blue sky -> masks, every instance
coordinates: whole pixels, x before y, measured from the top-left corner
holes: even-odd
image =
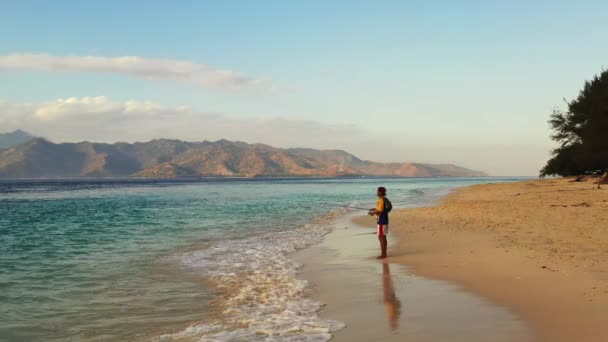
[[[31,67],[0,67],[0,98],[14,115],[0,122],[9,130],[18,125],[55,140],[127,140],[152,138],[164,135],[158,127],[134,121],[132,130],[120,134],[95,135],[100,123],[89,118],[77,126],[66,124],[78,116],[54,116],[43,123],[15,118],[22,111],[33,111],[57,99],[103,97],[115,104],[127,101],[151,101],[163,107],[163,113],[182,105],[194,112],[221,116],[231,124],[221,124],[227,138],[269,143],[284,147],[296,145],[323,148],[344,148],[367,159],[390,161],[450,162],[503,175],[535,175],[548,156],[553,144],[549,141],[546,121],[553,108],[563,108],[563,98],[575,98],[584,81],[608,66],[606,2],[514,1],[201,1],[148,2],[141,1],[17,1],[0,3],[0,57],[18,54],[43,54],[56,57],[75,56],[117,57],[134,55],[147,60],[178,60],[230,71],[258,81],[261,85],[245,89],[195,84],[178,80],[138,77],[128,73],[91,70],[37,70]],[[177,124],[166,131],[167,137],[194,140],[222,137],[205,115],[197,120]],[[262,129],[257,136],[251,123],[276,119],[272,134]],[[105,110],[92,110],[98,119],[115,117],[106,111],[119,107],[104,106]],[[172,116],[172,120],[187,120],[195,114],[182,117]],[[205,127],[193,131],[193,124]],[[103,122],[111,127],[111,119]]]

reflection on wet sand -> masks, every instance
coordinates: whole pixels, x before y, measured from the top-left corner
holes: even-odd
[[[396,296],[394,288],[392,279],[390,273],[390,268],[388,263],[383,263],[383,269],[382,278],[384,301],[391,330],[397,330],[399,322],[399,318],[401,314],[401,304],[400,300]]]

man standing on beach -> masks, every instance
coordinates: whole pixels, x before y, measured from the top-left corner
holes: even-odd
[[[377,216],[377,234],[380,242],[381,254],[377,259],[382,259],[387,257],[387,239],[389,219],[388,216],[388,212],[385,201],[387,192],[385,187],[379,187],[377,190],[378,199],[376,208],[369,211],[369,216]]]

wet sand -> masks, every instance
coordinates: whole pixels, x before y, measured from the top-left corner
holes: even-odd
[[[506,308],[493,304],[479,296],[463,291],[459,286],[443,281],[429,279],[412,274],[407,267],[397,263],[379,261],[374,258],[378,251],[377,238],[370,230],[353,224],[349,216],[336,221],[334,230],[320,244],[298,252],[295,257],[304,264],[298,277],[311,281],[313,298],[327,304],[321,312],[322,317],[346,323],[346,328],[335,333],[333,341],[464,341],[532,341],[527,324]]]
[[[571,182],[567,178],[504,184],[478,185],[461,189],[448,196],[436,207],[397,210],[391,216],[391,240],[396,242],[389,250],[388,262],[407,266],[418,275],[451,282],[500,306],[510,308],[511,312],[529,323],[535,341],[608,341],[608,224],[608,189],[597,190],[592,182]],[[372,236],[366,244],[370,249],[369,254],[373,254],[376,243]],[[359,217],[356,222],[372,226],[371,218]],[[472,338],[471,341],[497,340]],[[467,329],[476,330],[477,325],[470,325]]]

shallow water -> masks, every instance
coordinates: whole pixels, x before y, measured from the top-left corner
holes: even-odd
[[[294,275],[298,265],[289,257],[292,252],[320,241],[330,228],[324,221],[313,222],[315,218],[342,210],[340,206],[373,207],[375,187],[384,184],[395,207],[426,204],[456,186],[512,180],[513,179],[308,179],[165,181],[124,180],[106,181],[63,180],[41,181],[0,181],[0,314],[0,339],[17,340],[147,340],[153,337],[164,340],[195,339],[221,340],[292,339],[327,340],[342,323],[316,316],[321,303],[311,300],[306,291],[308,284]]]
[[[527,324],[504,307],[498,306],[476,295],[468,293],[451,283],[416,276],[408,268],[401,265],[374,259],[378,252],[378,243],[373,231],[373,221],[368,229],[355,226],[346,216],[334,222],[335,227],[322,243],[297,253],[295,259],[305,264],[300,276],[310,279],[314,290],[312,297],[327,304],[321,312],[321,318],[330,317],[344,323],[346,328],[335,333],[334,341],[360,342],[375,341],[407,341],[411,342],[434,341],[468,342],[485,341],[505,342],[512,341],[524,342],[533,340],[533,335]]]

